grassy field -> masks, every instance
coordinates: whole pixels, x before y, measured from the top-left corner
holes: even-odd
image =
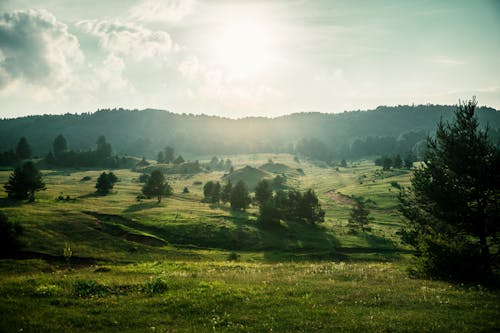
[[[442,282],[411,279],[406,272],[411,250],[400,243],[396,234],[403,220],[397,209],[397,186],[409,184],[410,173],[403,170],[382,172],[369,161],[361,161],[339,169],[304,161],[296,162],[291,155],[255,155],[229,156],[236,169],[262,166],[270,159],[288,166],[287,185],[301,189],[314,188],[326,213],[326,221],[317,227],[282,221],[281,228],[270,230],[263,228],[257,222],[257,210],[254,206],[245,212],[232,212],[227,205],[211,205],[201,202],[203,184],[210,180],[221,180],[222,171],[191,175],[167,175],[175,194],[158,205],[154,200],[136,200],[142,186],[137,180],[140,174],[127,170],[114,170],[120,179],[112,193],[104,197],[95,195],[95,181],[102,170],[44,170],[47,191],[38,193],[35,203],[12,203],[0,192],[0,208],[13,221],[19,222],[25,230],[22,239],[25,245],[23,258],[0,260],[0,332],[59,332],[134,331],[138,332],[273,331],[285,332],[338,331],[444,331],[467,332],[492,331],[500,329],[500,293],[480,286],[454,285]],[[352,234],[346,226],[353,197],[364,197],[368,202],[374,219],[371,232]],[[61,256],[66,243],[71,247],[73,254],[70,270]],[[0,183],[6,183],[9,172],[0,170]],[[59,195],[70,196],[70,200],[56,200]],[[189,187],[190,193],[182,194],[183,187]]]

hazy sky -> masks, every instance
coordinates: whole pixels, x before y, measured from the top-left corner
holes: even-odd
[[[252,115],[274,116],[303,111],[340,112],[347,110],[373,108],[377,106],[418,103],[455,104],[458,100],[476,95],[480,104],[500,108],[500,0],[403,1],[316,1],[130,0],[0,0],[0,118],[29,114],[90,112],[100,108],[160,108],[179,113],[201,113],[237,117]]]

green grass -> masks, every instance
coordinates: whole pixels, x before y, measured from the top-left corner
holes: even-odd
[[[257,221],[258,208],[252,207],[246,212],[232,212],[227,205],[202,204],[204,182],[221,180],[222,172],[201,173],[194,175],[167,175],[175,194],[158,204],[155,200],[136,200],[142,185],[136,181],[140,174],[125,170],[113,171],[120,179],[109,196],[95,196],[94,184],[102,170],[83,170],[43,171],[48,189],[38,194],[34,203],[11,203],[0,191],[0,208],[13,221],[19,222],[24,227],[25,260],[0,260],[0,331],[46,332],[151,331],[169,332],[242,331],[326,331],[439,331],[474,332],[499,330],[499,293],[476,286],[458,286],[440,282],[410,279],[405,269],[409,261],[409,249],[402,244],[396,234],[403,221],[397,209],[397,190],[390,182],[408,185],[411,173],[403,170],[382,172],[367,160],[337,170],[305,161],[297,162],[288,154],[228,155],[236,168],[261,166],[270,158],[294,170],[301,167],[305,174],[289,173],[286,185],[301,189],[314,188],[326,213],[325,223],[314,227],[291,221],[282,221],[281,227],[270,230],[261,227]],[[346,226],[351,206],[348,196],[366,198],[374,218],[371,232],[352,234]],[[72,269],[68,270],[62,256],[65,243],[69,243],[73,252]],[[7,181],[9,172],[0,170],[0,184]],[[64,201],[55,200],[61,194],[76,200]],[[239,259],[236,263],[227,260],[234,251]],[[330,193],[341,193],[347,200],[338,200]],[[182,194],[183,187],[189,187],[190,193]],[[89,175],[90,181],[79,181]]]

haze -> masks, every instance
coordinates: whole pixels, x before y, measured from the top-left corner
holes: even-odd
[[[32,114],[90,112],[100,108],[153,108],[166,109],[179,113],[212,114],[235,118],[258,115],[271,117],[301,111],[340,112],[347,110],[374,108],[378,105],[417,104],[454,104],[461,98],[476,95],[481,104],[500,109],[500,3],[496,1],[369,1],[228,1],[160,0],[68,1],[59,0],[17,1],[3,0],[0,4],[0,117],[14,117]]]

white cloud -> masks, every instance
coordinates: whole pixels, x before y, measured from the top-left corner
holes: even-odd
[[[179,66],[179,70],[183,76],[189,80],[194,80],[198,75],[201,71],[202,69],[197,57],[195,56],[189,56],[181,62]]]
[[[195,4],[195,0],[142,0],[135,6],[130,9],[130,18],[141,21],[164,22],[178,22],[191,13]]]
[[[164,56],[175,49],[170,36],[167,32],[160,30],[154,31],[133,23],[125,23],[117,20],[111,21],[85,20],[77,23],[77,27],[90,34],[98,37],[101,46],[110,52],[125,56],[129,56],[134,59],[140,61],[148,58]]]
[[[446,65],[461,65],[465,64],[465,62],[460,60],[459,60],[444,56],[439,56],[432,59],[433,64],[434,63]]]
[[[35,87],[43,88],[39,95],[44,99],[48,98],[49,92],[62,88],[70,83],[73,79],[75,70],[85,61],[77,38],[69,32],[66,25],[60,22],[49,12],[42,10],[28,10],[2,14],[0,18],[0,88],[9,90],[9,86],[21,82],[26,83]]]

